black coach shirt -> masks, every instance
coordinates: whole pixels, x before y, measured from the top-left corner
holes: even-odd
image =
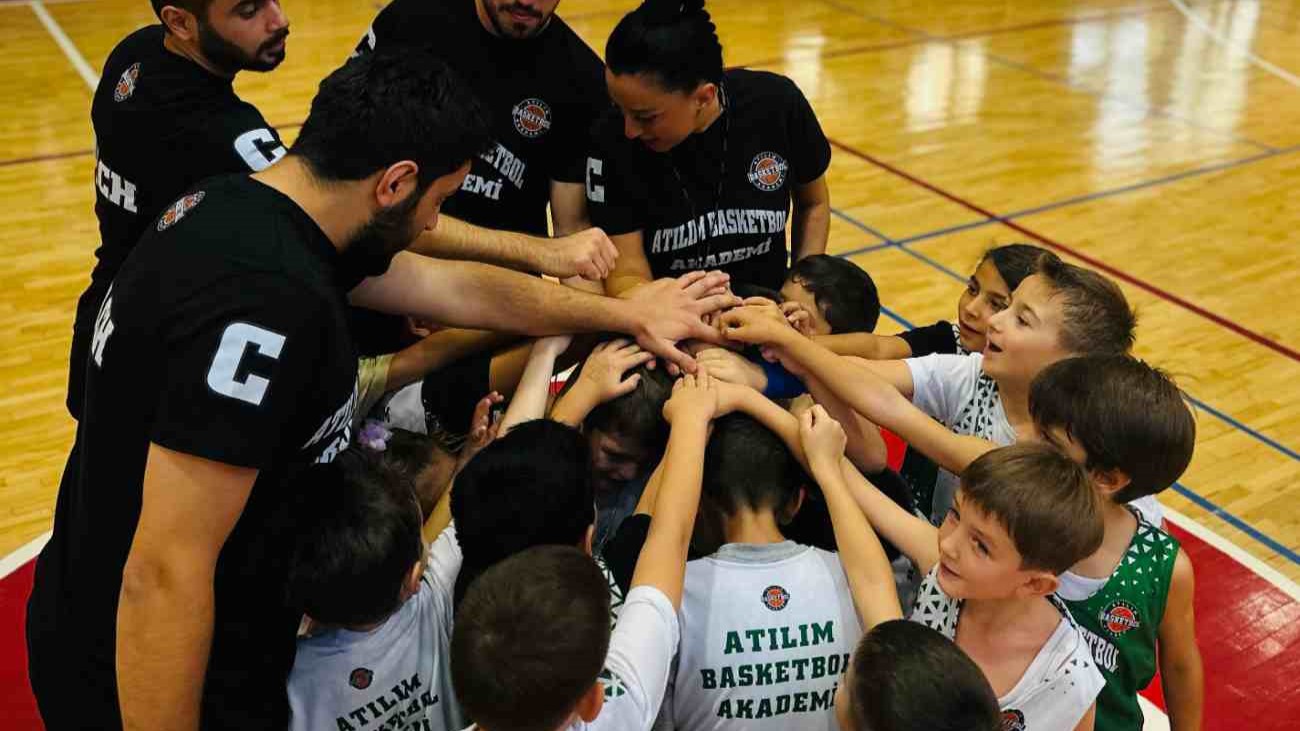
[[[815,115],[799,88],[786,77],[761,71],[731,70],[724,75],[725,112],[705,131],[691,136],[667,153],[656,153],[637,140],[626,138],[621,113],[611,111],[597,126],[587,172],[587,195],[593,223],[612,235],[641,231],[645,252],[655,278],[677,276],[689,271],[721,269],[731,274],[733,284],[754,284],[779,291],[788,265],[786,234],[793,190],[820,177],[829,166],[831,151]]]
[[[216,613],[209,667],[203,691],[203,719],[205,728],[284,728],[287,724],[286,677],[291,666],[298,618],[285,604],[285,563],[296,495],[286,494],[282,477],[295,466],[330,460],[351,442],[350,422],[356,402],[357,361],[346,323],[345,293],[361,280],[336,271],[338,253],[314,222],[288,197],[244,175],[208,179],[168,207],[147,232],[120,271],[97,314],[88,359],[84,412],[59,492],[52,538],[40,557],[29,612],[34,688],[43,705],[77,713],[100,728],[117,725],[114,650],[117,599],[125,563],[140,512],[146,457],[150,443],[216,461],[261,470],[249,500],[220,555],[215,578]]]
[[[261,170],[286,154],[279,137],[254,106],[240,100],[232,89],[232,80],[216,76],[190,60],[164,49],[164,27],[156,25],[137,30],[118,44],[108,58],[91,106],[97,153],[94,181],[101,241],[90,285],[78,303],[67,404],[74,417],[79,415],[85,354],[91,335],[91,326],[105,290],[137,240],[163,209],[198,181],[213,175]]]
[[[434,51],[471,88],[485,108],[494,137],[493,148],[476,159],[459,192],[444,203],[442,212],[479,226],[546,236],[550,181],[582,183],[591,125],[608,107],[601,61],[576,33],[556,15],[539,35],[529,39],[500,38],[489,33],[479,21],[474,0],[395,0],[380,13],[356,51],[360,53],[406,45],[423,45]]]

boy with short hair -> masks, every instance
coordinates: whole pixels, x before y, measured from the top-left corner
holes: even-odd
[[[965,471],[952,508],[940,529],[900,508],[849,467],[840,472],[874,528],[909,555],[921,571],[927,572],[909,619],[940,631],[964,650],[983,671],[998,698],[1006,729],[1092,729],[1096,697],[1105,683],[1080,632],[1062,603],[1054,595],[1061,573],[1099,548],[1103,534],[1099,502],[1083,469],[1058,450],[1045,444],[1028,443],[997,449],[978,457]]]
[[[1097,701],[1097,727],[1108,730],[1141,731],[1144,721],[1136,694],[1148,686],[1159,668],[1171,729],[1200,729],[1203,700],[1203,671],[1196,641],[1192,601],[1194,580],[1191,562],[1176,540],[1125,504],[1161,492],[1179,478],[1190,462],[1195,443],[1195,422],[1180,390],[1165,373],[1128,356],[1090,356],[1063,360],[1048,367],[1035,378],[1029,395],[1029,409],[1042,436],[1085,466],[1102,501],[1105,536],[1101,548],[1063,574],[1058,592],[1073,614],[1107,683]]]
[[[658,713],[679,635],[677,609],[680,605],[688,544],[699,501],[702,467],[710,420],[724,408],[707,374],[683,376],[663,412],[672,427],[664,459],[650,482],[656,486],[656,518],[639,559],[618,626],[611,634],[602,617],[608,613],[608,599],[599,590],[600,579],[591,562],[573,549],[534,549],[506,560],[485,572],[467,592],[452,642],[451,664],[455,689],[469,715],[486,731],[549,731],[562,728],[649,729]],[[599,680],[599,650],[608,647],[604,660],[605,689]],[[528,662],[528,672],[515,671]]]

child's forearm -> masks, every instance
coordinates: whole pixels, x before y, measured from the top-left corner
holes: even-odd
[[[876,375],[871,369],[862,367],[806,338],[798,337],[786,337],[778,346],[785,355],[800,365],[809,378],[819,380],[831,394],[842,400],[845,404],[872,422],[893,430],[891,423],[908,408],[913,408],[909,400],[893,385]]]
[[[874,529],[911,559],[921,572],[926,572],[938,562],[938,530],[928,522],[909,513],[874,486],[854,467],[846,461],[842,463],[842,473],[849,492]]]
[[[588,388],[586,382],[580,380],[553,405],[550,418],[578,429],[586,418],[599,404],[599,399],[592,389]]]
[[[871,360],[888,360],[912,357],[911,349],[906,340],[896,336],[883,336],[870,333],[844,333],[813,337],[814,341],[836,354],[854,356]]]
[[[864,631],[868,631],[881,622],[901,618],[902,612],[890,563],[878,538],[849,492],[843,476],[843,470],[854,469],[848,462],[818,462],[811,465],[811,470],[822,490],[830,515],[841,563],[846,573]]]
[[[744,413],[778,436],[805,470],[809,469],[800,438],[798,418],[771,400],[751,388],[737,405],[737,411]]]
[[[503,417],[500,427],[500,435],[504,436],[513,428],[523,422],[544,418],[549,394],[550,381],[553,374],[555,361],[567,346],[568,338],[542,338],[534,342],[526,365],[515,392]]]
[[[667,596],[676,609],[680,606],[687,554],[700,498],[704,459],[708,430],[708,420],[687,420],[673,425],[663,462],[662,483],[657,492],[654,516],[631,581],[631,586],[647,585],[656,587]]]
[[[848,407],[841,399],[836,396],[816,377],[810,376],[806,379],[806,385],[814,400],[825,408],[832,418],[839,422],[844,430],[847,438],[846,455],[859,470],[869,474],[878,472],[886,468],[888,456],[887,449],[879,428]]]

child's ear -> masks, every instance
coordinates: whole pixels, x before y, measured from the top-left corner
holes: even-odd
[[[807,491],[804,486],[800,486],[783,508],[778,521],[780,525],[787,525],[792,522],[799,512],[807,495]]]
[[[597,680],[592,686],[582,697],[575,708],[575,713],[585,722],[589,724],[595,720],[603,707],[604,695],[604,687],[601,681]]]
[[[1027,571],[1027,581],[1020,587],[1026,597],[1037,596],[1046,596],[1055,592],[1059,585],[1059,578],[1048,572],[1039,570]]]
[[[421,577],[424,571],[424,560],[416,562],[411,568],[404,580],[403,585],[403,597],[408,598],[415,595],[419,589]]]
[[[1128,486],[1131,482],[1131,477],[1117,467],[1109,469],[1093,469],[1088,472],[1093,483],[1102,496],[1109,500],[1113,499],[1114,495]]]

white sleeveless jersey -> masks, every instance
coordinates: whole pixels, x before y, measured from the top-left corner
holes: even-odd
[[[1063,604],[1053,594],[1049,599],[1062,615],[1060,623],[1011,691],[999,698],[1003,731],[1060,731],[1074,728],[1093,704],[1105,684],[1105,679],[1095,665],[1088,645]],[[954,641],[963,602],[946,594],[939,585],[936,565],[923,580],[909,619],[935,629]]]
[[[787,541],[771,545],[727,544],[710,557],[688,562],[680,614],[682,640],[670,695],[661,720],[669,720],[678,731],[702,731],[708,729],[742,729],[752,731],[836,729],[833,708],[835,692],[862,632],[842,566],[836,554]]]

